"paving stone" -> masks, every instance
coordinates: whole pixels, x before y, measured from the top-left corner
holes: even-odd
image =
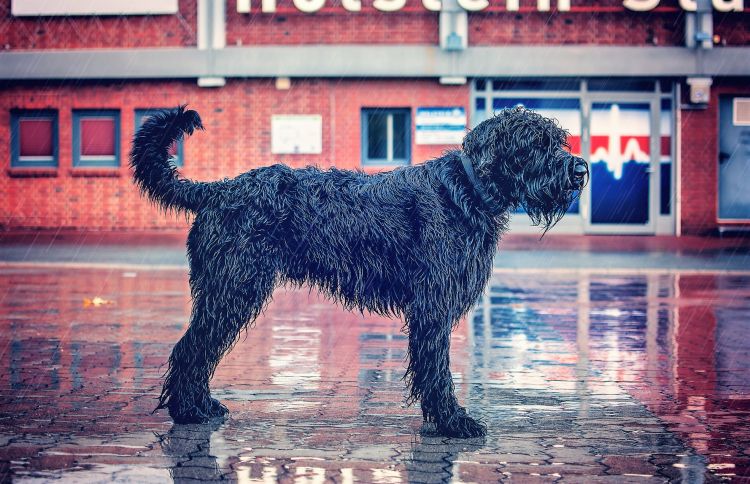
[[[653,476],[657,471],[657,467],[650,461],[651,455],[633,456],[605,456],[601,459],[601,463],[607,467],[607,473],[613,475],[627,475],[625,474]]]

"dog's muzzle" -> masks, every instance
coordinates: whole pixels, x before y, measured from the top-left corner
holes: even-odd
[[[589,177],[589,170],[587,162],[581,158],[574,157],[574,164],[572,180],[575,187],[579,190],[583,188],[587,184]]]

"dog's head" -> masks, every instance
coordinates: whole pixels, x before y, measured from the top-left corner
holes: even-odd
[[[535,225],[541,225],[547,230],[560,220],[587,182],[589,175],[588,165],[583,159],[570,154],[567,140],[568,132],[560,127],[557,122],[522,107],[502,110],[491,118],[481,123],[463,139],[463,151],[469,157],[479,178],[489,185],[493,195],[503,200],[505,205],[510,209],[520,206],[524,208]]]

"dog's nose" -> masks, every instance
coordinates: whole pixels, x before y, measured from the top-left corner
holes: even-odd
[[[586,183],[588,177],[589,171],[587,163],[582,158],[577,158],[574,167],[574,178],[575,182],[582,186]]]

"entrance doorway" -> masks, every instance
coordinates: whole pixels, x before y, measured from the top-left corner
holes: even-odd
[[[720,223],[750,223],[750,191],[747,187],[747,181],[750,177],[750,98],[743,98],[727,96],[720,96],[719,161],[719,191],[718,218]]]
[[[654,234],[657,213],[655,180],[658,168],[658,137],[652,136],[656,115],[653,102],[599,98],[590,100],[587,111],[589,115],[586,123],[589,135],[584,140],[584,151],[590,164],[591,175],[589,185],[586,189],[590,208],[585,221],[586,233],[625,233]]]
[[[564,80],[527,81],[479,80],[474,82],[472,124],[477,124],[502,109],[522,105],[556,120],[571,133],[568,140],[573,154],[584,157],[590,164],[591,178],[578,203],[574,203],[554,231],[558,233],[624,234],[674,234],[673,198],[674,174],[672,167],[673,139],[672,83],[652,81],[626,81]],[[519,232],[536,232],[524,212],[520,211],[512,217],[512,230]]]

